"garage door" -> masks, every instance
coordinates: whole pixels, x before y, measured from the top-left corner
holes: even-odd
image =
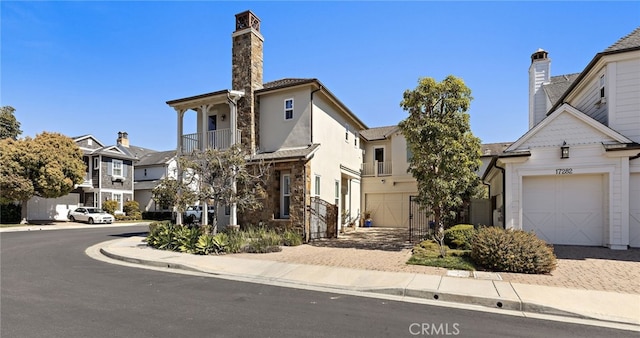
[[[523,230],[533,231],[546,242],[556,244],[598,246],[603,245],[604,222],[603,203],[603,175],[569,175],[561,176],[523,177]]]
[[[393,194],[366,194],[365,197],[365,210],[371,211],[373,224],[374,227],[403,227],[408,228],[409,212],[409,194],[401,193],[397,193]]]
[[[629,219],[630,235],[630,246],[638,248],[640,247],[640,173],[631,174],[630,181],[630,215]]]

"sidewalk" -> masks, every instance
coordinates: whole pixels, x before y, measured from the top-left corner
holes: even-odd
[[[147,247],[143,237],[128,237],[99,244],[100,252],[110,258],[138,264],[208,273],[215,275],[237,277],[256,283],[271,283],[275,282],[295,287],[316,287],[419,298],[432,300],[479,305],[489,308],[584,318],[635,325],[640,325],[640,295],[604,291],[586,290],[516,283],[504,281],[492,273],[479,273],[473,278],[456,276],[467,272],[450,271],[444,276],[415,273],[378,271],[314,265],[297,264],[240,257],[230,255],[214,256],[202,256],[157,250]]]

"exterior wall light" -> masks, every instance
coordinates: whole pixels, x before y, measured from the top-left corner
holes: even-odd
[[[562,146],[561,147],[561,159],[564,159],[569,158],[569,147],[566,143],[566,141],[564,141]]]

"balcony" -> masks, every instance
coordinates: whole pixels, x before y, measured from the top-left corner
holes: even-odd
[[[83,187],[91,187],[93,186],[92,181],[92,179],[89,173],[85,173],[84,177],[83,178],[83,182],[79,184],[78,185],[78,186]]]
[[[372,163],[362,163],[362,176],[388,176],[392,174],[392,162],[381,162],[375,161]]]
[[[231,129],[219,129],[219,130],[204,132],[204,138],[202,137],[203,133],[198,133],[186,134],[182,136],[182,153],[190,153],[196,150],[214,149],[223,150],[229,148],[231,145]],[[239,143],[241,139],[241,131],[236,131],[236,142]]]

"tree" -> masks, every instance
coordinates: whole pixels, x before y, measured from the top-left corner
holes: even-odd
[[[20,201],[22,205],[22,220],[26,223],[27,213],[27,201],[34,196],[46,198],[54,198],[66,195],[74,189],[76,184],[83,182],[86,171],[86,167],[83,161],[83,153],[72,139],[58,133],[43,132],[32,139],[28,137],[20,140],[15,140],[8,138],[0,140],[0,197],[0,203],[6,203],[14,201]]]
[[[182,213],[185,211],[186,206],[195,202],[197,198],[193,190],[185,183],[179,184],[177,180],[173,178],[167,177],[162,179],[156,187],[152,191],[152,196],[155,203],[163,208],[169,206],[175,207],[177,212]],[[179,194],[179,190],[183,191]]]
[[[261,207],[260,199],[266,195],[264,186],[269,174],[268,166],[261,162],[256,162],[248,166],[246,153],[240,145],[234,145],[225,150],[210,149],[200,152],[195,152],[189,157],[182,157],[181,162],[187,182],[198,184],[197,198],[202,201],[210,201],[215,212],[219,206],[235,204],[240,211],[247,210],[255,210]],[[213,218],[212,230],[215,235],[217,231],[218,215],[217,211]],[[203,209],[203,217],[207,213]]]
[[[4,106],[0,108],[0,139],[4,139],[9,138],[17,141],[17,137],[23,132],[20,129],[20,124],[17,120],[14,115],[15,109],[10,106]]]
[[[455,216],[455,212],[472,193],[479,183],[479,178],[475,172],[480,166],[481,147],[479,139],[471,133],[468,110],[472,99],[470,90],[461,79],[450,75],[440,83],[431,78],[420,78],[415,89],[405,91],[400,106],[410,114],[406,119],[400,122],[399,126],[406,140],[412,156],[408,170],[418,182],[418,202],[434,216],[437,226],[445,220]]]

